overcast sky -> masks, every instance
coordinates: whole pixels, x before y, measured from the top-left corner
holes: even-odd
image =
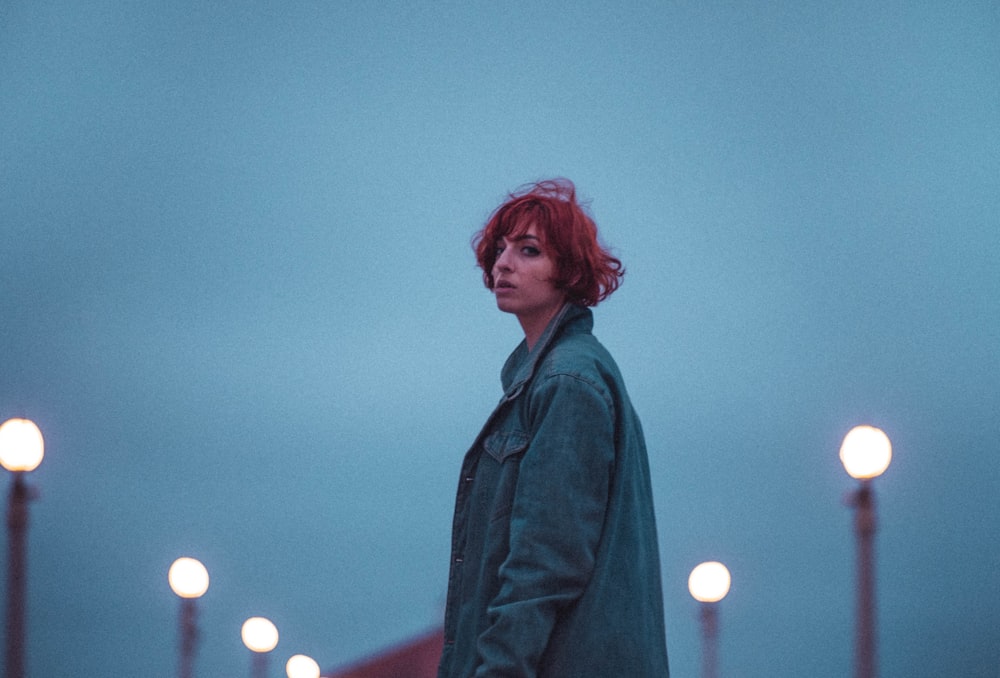
[[[857,423],[882,427],[894,442],[894,462],[876,486],[880,663],[885,676],[997,677],[1000,655],[1000,12],[992,2],[702,3],[646,2],[135,2],[38,0],[5,4],[0,15],[0,418],[29,417],[47,437],[46,460],[29,478],[41,493],[30,509],[28,667],[30,675],[175,676],[178,604],[165,579],[169,564],[182,554],[202,559],[212,576],[201,610],[198,676],[245,676],[250,663],[238,629],[251,614],[269,616],[282,634],[268,675],[282,676],[286,657],[305,652],[330,669],[440,624],[446,584],[452,509],[460,460],[500,395],[499,368],[521,337],[515,318],[499,313],[476,268],[468,240],[509,190],[541,177],[573,179],[628,273],[622,289],[596,310],[595,333],[616,356],[646,430],[658,517],[671,667],[676,677],[696,676],[701,658],[697,606],[686,591],[687,573],[702,560],[723,560],[733,572],[733,590],[721,605],[720,663],[727,678],[849,676],[853,654],[854,548],[849,479],[836,458],[841,439]]]

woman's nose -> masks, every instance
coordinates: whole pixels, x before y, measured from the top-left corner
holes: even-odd
[[[508,251],[509,253],[510,248],[504,248],[499,255],[498,255],[494,264],[494,269],[502,271],[508,271],[512,270]]]

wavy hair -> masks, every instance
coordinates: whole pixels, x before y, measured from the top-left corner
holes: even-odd
[[[570,301],[586,306],[595,306],[613,293],[619,286],[625,271],[623,264],[599,242],[596,224],[577,199],[574,183],[564,178],[554,178],[527,185],[508,195],[508,199],[494,211],[483,228],[473,236],[472,245],[483,274],[484,285],[489,289],[494,288],[493,268],[497,258],[496,243],[504,237],[520,236],[534,223],[542,242],[553,254],[556,272],[552,282],[557,288],[564,291]]]

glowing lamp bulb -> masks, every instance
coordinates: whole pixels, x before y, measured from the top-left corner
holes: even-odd
[[[857,479],[870,479],[881,475],[887,468],[891,460],[891,444],[887,435],[880,429],[865,425],[852,428],[845,437],[840,450],[839,456],[848,474]]]
[[[317,662],[312,658],[302,654],[292,655],[286,663],[286,673],[289,678],[320,678],[320,668]]]
[[[243,642],[247,648],[254,652],[261,653],[269,652],[275,648],[278,642],[278,632],[274,624],[268,619],[261,617],[251,617],[246,620],[242,626],[241,635]]]
[[[713,603],[722,600],[728,593],[731,583],[731,576],[729,570],[721,563],[716,561],[702,562],[693,569],[689,577],[688,585],[691,595],[697,600],[701,602]]]
[[[6,421],[0,427],[0,465],[10,471],[33,471],[40,463],[44,454],[44,443],[42,435],[37,426],[31,420],[15,418]]]
[[[168,579],[170,586],[174,593],[182,598],[199,598],[207,591],[209,584],[209,576],[206,568],[200,561],[189,557],[181,557],[174,561],[168,572]]]

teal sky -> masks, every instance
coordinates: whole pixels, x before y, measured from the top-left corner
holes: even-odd
[[[286,657],[305,652],[330,669],[437,625],[445,594],[452,506],[460,459],[499,396],[499,368],[521,337],[516,320],[498,312],[475,267],[469,239],[508,191],[540,177],[572,178],[628,272],[622,289],[596,310],[595,332],[617,358],[645,427],[656,494],[672,673],[697,676],[700,648],[697,607],[686,591],[687,574],[701,560],[725,561],[735,581],[721,608],[721,669],[729,678],[843,677],[852,663],[854,556],[849,480],[836,458],[841,439],[857,423],[880,426],[894,442],[894,462],[876,484],[880,660],[883,675],[996,677],[1000,658],[1000,9],[991,2],[706,3],[78,2],[42,0],[0,8],[0,418],[31,417],[47,437],[46,459],[30,477],[41,493],[31,512],[28,670],[31,675],[176,675],[177,601],[165,581],[170,562],[186,554],[206,563],[212,583],[201,604],[198,676],[238,676],[250,669],[238,627],[249,615],[269,616],[282,633],[269,676],[282,676]]]

